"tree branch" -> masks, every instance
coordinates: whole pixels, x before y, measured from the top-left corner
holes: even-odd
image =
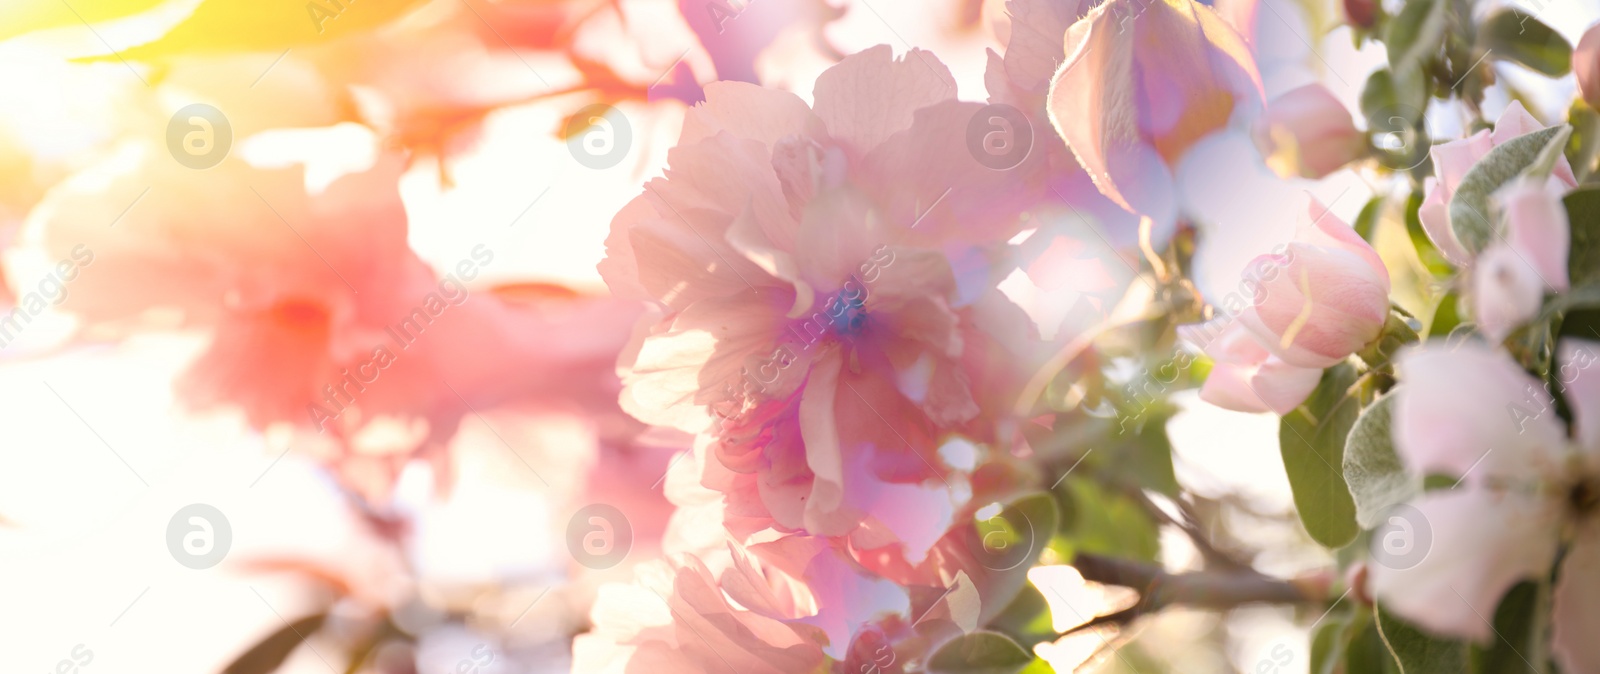
[[[1249,569],[1171,573],[1155,564],[1080,552],[1071,563],[1086,580],[1131,588],[1140,592],[1141,602],[1127,609],[1098,617],[1065,633],[1071,633],[1108,624],[1124,625],[1141,616],[1175,604],[1214,610],[1226,610],[1253,603],[1297,604],[1324,600],[1315,591],[1315,582],[1285,581]]]

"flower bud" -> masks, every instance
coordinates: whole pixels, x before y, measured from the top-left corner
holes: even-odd
[[[1388,315],[1390,281],[1385,266],[1370,245],[1323,206],[1312,199],[1308,222],[1302,224],[1284,253],[1264,255],[1253,260],[1247,273],[1260,280],[1253,305],[1239,316],[1244,325],[1250,329],[1270,353],[1292,366],[1320,369],[1333,366],[1379,337]]]
[[[1319,179],[1364,155],[1367,148],[1365,135],[1356,128],[1348,109],[1322,84],[1309,84],[1284,94],[1271,102],[1266,113],[1256,126],[1256,141],[1268,163],[1280,176]]]

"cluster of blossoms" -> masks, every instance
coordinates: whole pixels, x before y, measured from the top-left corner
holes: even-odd
[[[1318,83],[1267,100],[1254,48],[1254,5],[1111,1],[1077,13],[1040,2],[1011,2],[1012,43],[989,63],[990,100],[1057,131],[1004,171],[981,165],[964,136],[983,105],[956,101],[954,82],[931,53],[913,50],[896,60],[883,46],[847,57],[818,78],[812,105],[789,93],[743,84],[711,84],[686,119],[668,171],[616,216],[602,270],[614,293],[651,306],[620,362],[623,408],[642,421],[696,434],[692,458],[675,473],[693,487],[668,496],[682,509],[709,513],[726,538],[678,533],[680,557],[639,568],[636,582],[605,591],[577,652],[580,671],[641,671],[642,662],[676,669],[887,671],[926,664],[931,644],[904,589],[929,586],[974,591],[978,608],[946,606],[966,632],[1013,596],[973,579],[946,543],[984,507],[1038,485],[1034,479],[980,480],[989,467],[1049,458],[1049,449],[1025,437],[1039,392],[1037,367],[1051,376],[1085,352],[1080,334],[1051,343],[1030,332],[1027,309],[999,290],[1014,267],[1004,252],[1021,230],[1053,231],[1047,213],[1057,198],[1084,204],[1121,241],[1137,240],[1153,281],[1191,295],[1201,321],[1173,326],[1184,344],[1211,359],[1199,398],[1236,411],[1308,418],[1318,436],[1334,423],[1332,461],[1361,462],[1379,441],[1398,457],[1391,479],[1409,485],[1435,541],[1421,566],[1358,562],[1352,590],[1436,638],[1489,638],[1488,616],[1515,581],[1556,576],[1549,637],[1564,672],[1600,667],[1583,634],[1595,630],[1597,469],[1585,430],[1587,376],[1564,381],[1564,409],[1514,360],[1555,350],[1570,360],[1577,343],[1536,328],[1575,284],[1567,266],[1576,223],[1563,201],[1580,182],[1564,143],[1513,99],[1491,129],[1434,146],[1410,209],[1439,255],[1463,271],[1453,283],[1471,321],[1427,326],[1391,298],[1397,278],[1373,244],[1372,214],[1361,233],[1301,189],[1377,152],[1336,95]],[[1265,193],[1261,208],[1218,207],[1201,174],[1237,147],[1247,148],[1241,170]],[[1406,498],[1373,502],[1356,472],[1349,481],[1292,487],[1356,497],[1364,525]],[[1225,298],[1181,277],[1182,269],[1227,269],[1231,263],[1241,283]],[[1332,548],[1349,544],[1357,530],[1330,533],[1302,512],[1313,537]],[[1422,477],[1440,471],[1459,479],[1458,490],[1422,493]],[[1455,345],[1406,346],[1442,328],[1458,331]],[[1394,420],[1375,435],[1362,433],[1380,406]],[[891,649],[887,663],[863,658],[861,644]],[[1568,441],[1556,410],[1571,409],[1576,430]],[[1228,233],[1230,227],[1279,235],[1253,238]],[[1473,534],[1487,523],[1504,542]],[[1378,21],[1368,6],[1358,28]],[[1302,511],[1318,502],[1297,492]]]
[[[573,37],[646,25],[622,6],[516,0],[407,14],[407,1],[349,14],[313,2],[314,39],[208,1],[168,34],[127,52],[125,64],[159,62],[170,80],[206,91],[214,33],[261,22],[257,47],[300,48],[262,92],[315,103],[234,118],[238,135],[357,122],[372,156],[314,188],[319,172],[225,152],[201,168],[177,155],[181,134],[118,136],[95,161],[37,171],[72,175],[30,197],[22,238],[62,265],[0,323],[0,334],[41,313],[47,298],[76,319],[73,341],[96,343],[159,330],[203,337],[174,388],[187,410],[232,412],[248,430],[310,447],[399,543],[401,473],[424,462],[444,485],[473,418],[522,459],[479,410],[511,419],[514,439],[553,415],[582,425],[589,452],[549,488],[552,510],[631,507],[603,530],[627,524],[629,549],[567,520],[572,566],[571,666],[581,674],[1049,672],[1048,652],[1082,632],[1115,649],[1107,635],[1178,605],[1225,611],[1254,602],[1313,605],[1316,671],[1365,671],[1368,650],[1408,671],[1463,670],[1498,657],[1502,642],[1535,671],[1600,672],[1600,420],[1600,375],[1591,371],[1600,317],[1600,27],[1570,50],[1558,33],[1510,8],[1479,12],[1451,0],[1344,1],[1340,39],[1382,44],[1389,59],[1357,88],[1336,88],[1280,49],[1284,35],[1257,23],[1258,0],[1018,0],[963,3],[964,32],[989,19],[1000,38],[983,65],[984,101],[960,98],[957,78],[932,50],[879,45],[841,55],[822,29],[846,11],[827,2],[679,0],[674,22],[703,47],[646,87],[637,64],[599,58]],[[417,249],[403,188],[420,165],[446,190],[491,117],[552,100],[571,149],[595,126],[624,139],[613,102],[677,130],[661,175],[629,174],[627,201],[596,216],[610,224],[594,293],[540,280],[493,284],[508,256],[483,243],[450,265],[431,265]],[[1179,410],[1271,415],[1303,536],[1337,565],[1291,580],[1212,531],[1230,506],[1180,481],[1165,423]],[[1492,67],[1505,59],[1577,85],[1564,119],[1535,105]],[[796,26],[830,62],[804,96],[769,74]],[[1082,613],[1048,580],[1131,587],[1139,602]],[[552,88],[517,51],[533,47],[570,68],[572,88]],[[480,70],[410,69],[465,52],[495,64]],[[1161,386],[1125,397],[1117,391],[1142,366]],[[1443,117],[1459,118],[1460,138],[1431,138]],[[375,641],[395,636],[384,605]]]

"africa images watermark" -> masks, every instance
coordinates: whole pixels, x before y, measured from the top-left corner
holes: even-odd
[[[348,9],[344,3],[354,4],[354,0],[308,0],[306,9],[313,25],[319,34],[325,32],[326,28],[325,23],[330,20],[334,20],[340,17]]]
[[[17,338],[48,305],[60,305],[68,298],[67,283],[78,278],[83,269],[92,263],[95,254],[85,245],[80,244],[71,249],[69,256],[58,261],[50,271],[46,273],[33,290],[20,297],[17,305],[0,317],[0,348],[4,348]]]
[[[1549,405],[1543,400],[1555,400],[1556,392],[1552,386],[1553,381],[1560,383],[1563,390],[1569,390],[1585,370],[1592,366],[1597,360],[1594,354],[1587,348],[1580,347],[1574,351],[1573,358],[1557,367],[1554,378],[1547,376],[1541,377],[1544,396],[1539,395],[1540,388],[1530,383],[1525,388],[1525,398],[1520,402],[1507,402],[1506,410],[1517,427],[1519,435],[1526,431],[1526,422],[1541,418],[1549,409]]]
[[[476,279],[481,269],[493,262],[494,254],[485,244],[479,244],[472,249],[471,258],[462,260],[438,283],[437,290],[424,296],[422,303],[384,330],[393,342],[395,349],[382,345],[374,347],[369,358],[356,364],[351,368],[341,368],[342,377],[338,382],[325,385],[323,403],[308,403],[307,412],[319,432],[324,430],[327,423],[338,418],[346,408],[354,404],[358,394],[366,392],[366,385],[375,383],[383,372],[397,360],[396,351],[408,350],[426,330],[452,306],[459,306],[468,300],[468,292],[464,282]]]

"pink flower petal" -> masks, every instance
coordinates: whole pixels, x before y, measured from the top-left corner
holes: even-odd
[[[1566,211],[1561,200],[1563,189],[1546,181],[1516,180],[1500,189],[1495,196],[1508,224],[1507,241],[1538,274],[1545,286],[1557,291],[1564,291],[1569,287],[1568,262],[1570,243],[1570,227]]]
[[[1472,271],[1474,315],[1480,328],[1495,342],[1503,341],[1512,331],[1538,314],[1542,302],[1544,282],[1537,271],[1514,248],[1497,242],[1480,254]]]
[[[897,59],[888,45],[878,45],[847,57],[818,77],[814,88],[815,112],[833,138],[842,142],[860,157],[896,133],[911,126],[914,113],[919,109],[956,96],[956,84],[946,67],[930,52],[914,48]]]
[[[1421,473],[1443,473],[1457,478],[1470,472],[1466,481],[1476,484],[1493,477],[1536,477],[1560,473],[1558,467],[1565,440],[1549,394],[1506,355],[1474,342],[1449,347],[1437,342],[1404,351],[1398,368],[1404,385],[1398,389],[1394,418],[1396,449],[1408,469]]]
[[[1562,562],[1553,595],[1552,636],[1552,651],[1563,672],[1600,672],[1600,620],[1600,527],[1589,521],[1582,529]]]
[[[1375,549],[1389,550],[1390,556],[1375,558],[1368,568],[1372,595],[1388,609],[1432,632],[1486,641],[1495,637],[1489,622],[1504,593],[1517,581],[1546,573],[1554,558],[1559,509],[1542,499],[1516,494],[1497,494],[1466,488],[1429,493],[1390,517],[1391,528],[1380,529],[1372,541]]]

